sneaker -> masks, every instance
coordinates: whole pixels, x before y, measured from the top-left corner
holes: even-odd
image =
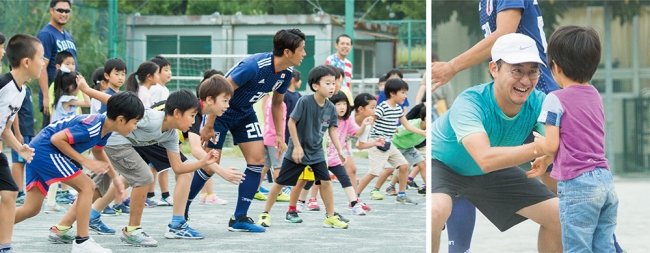
[[[173,198],[174,197],[170,196],[166,198],[161,198],[157,203],[158,206],[173,206]]]
[[[16,251],[15,251],[11,248],[7,248],[9,249],[4,249],[0,250],[0,253],[16,253]]]
[[[44,209],[44,213],[63,213],[67,212],[67,209],[63,207],[62,207],[56,203],[52,206],[49,206],[49,205]]]
[[[398,194],[394,186],[388,186],[385,191],[388,196],[397,196]]]
[[[271,219],[270,214],[263,212],[263,213],[259,215],[258,221],[257,224],[264,227],[270,227]]]
[[[65,191],[64,194],[65,194],[64,196],[68,199],[68,203],[71,204],[73,204],[76,199],[76,196],[69,191]]]
[[[228,230],[232,232],[265,232],[266,230],[265,228],[259,225],[255,224],[255,223],[252,218],[248,217],[245,215],[237,219],[234,218],[234,216],[230,218],[229,222],[229,226]]]
[[[125,201],[123,203],[125,206],[130,207],[130,197],[127,197]]]
[[[346,223],[350,222],[350,220],[344,217],[339,213],[335,212],[334,215],[334,216],[338,216],[340,219],[342,221]]]
[[[96,243],[92,237],[89,237],[86,241],[78,245],[76,241],[75,240],[72,244],[72,253],[112,253],[111,249],[104,248],[97,243]]]
[[[324,224],[323,222],[323,227],[332,228],[337,228],[346,229],[348,228],[348,224],[340,220],[340,217],[336,215],[334,215],[325,219]]]
[[[307,204],[307,207],[309,211],[320,211],[320,207],[317,202],[317,199],[315,198],[310,198]]]
[[[19,196],[17,196],[16,201],[16,206],[22,206],[24,204],[26,197],[25,193],[19,193]]]
[[[370,192],[370,198],[373,200],[383,200],[384,198],[384,196],[378,191],[380,190],[374,189]]]
[[[90,219],[89,226],[90,230],[95,232],[100,235],[111,235],[115,234],[115,230],[108,227],[102,222],[100,218],[95,218],[97,219]]]
[[[157,201],[156,201],[151,198],[146,198],[145,203],[145,207],[152,208],[157,206]]]
[[[211,204],[224,205],[228,203],[228,201],[226,200],[224,200],[213,194],[205,199],[205,204]]]
[[[282,190],[282,192],[286,194],[286,195],[290,195],[292,188],[292,186],[284,186]]]
[[[306,203],[299,201],[297,203],[296,210],[299,214],[300,213],[304,212],[307,207],[306,208]]]
[[[339,183],[339,181],[335,175],[333,174],[328,175],[330,176],[330,181],[333,183]]]
[[[105,206],[107,207],[105,208],[104,209],[101,213],[103,214],[101,215],[105,215],[114,216],[119,215],[118,213],[109,206]]]
[[[357,204],[361,206],[361,208],[365,211],[369,211],[372,209],[364,203],[359,199],[357,199]],[[350,202],[349,201],[348,206],[351,210],[353,207],[352,207]]]
[[[59,190],[60,191],[57,191],[55,199],[56,203],[65,204],[69,204],[70,202],[70,201],[67,196],[63,191]]]
[[[261,189],[259,192],[258,190],[254,196],[254,200],[255,199],[263,201],[266,201],[267,199],[267,198],[261,191]]]
[[[165,237],[169,239],[204,239],[205,235],[201,233],[196,231],[190,227],[188,225],[186,222],[184,222],[175,228],[173,228],[169,225],[168,224],[169,230],[165,233]]]
[[[404,204],[410,204],[417,205],[418,203],[406,195],[402,196],[398,196],[395,201],[395,203]]]
[[[362,208],[362,204],[360,203],[358,203],[350,209],[352,215],[357,215],[361,216],[366,215],[366,211]]]
[[[418,194],[421,195],[426,195],[426,185],[423,186],[418,189]]]
[[[76,234],[72,232],[72,227],[68,229],[64,230],[59,230],[56,226],[52,226],[50,229],[50,233],[48,236],[48,241],[49,241],[56,244],[70,244],[75,238]]]
[[[198,198],[198,202],[201,203],[205,203],[206,198],[207,194],[206,195],[202,194],[200,194]]]
[[[260,185],[260,190],[259,190],[261,193],[268,194],[269,190],[261,186]]]
[[[130,214],[130,208],[126,205],[123,203],[119,203],[121,204],[114,204],[113,207],[112,207],[115,212],[122,214]]]
[[[409,189],[417,189],[419,188],[417,184],[413,181],[407,181],[407,187],[409,187]]]
[[[278,202],[289,202],[290,200],[290,196],[285,193],[286,192],[281,192],[278,196],[276,200]]]
[[[287,212],[286,215],[285,221],[289,222],[290,223],[302,223],[303,220],[299,217],[297,212],[295,211],[289,211],[291,212]]]
[[[126,227],[122,229],[122,235],[120,239],[124,242],[135,246],[154,247],[158,246],[157,245],[157,241],[151,237],[145,232],[144,232],[142,228],[138,228],[130,232],[126,232]]]

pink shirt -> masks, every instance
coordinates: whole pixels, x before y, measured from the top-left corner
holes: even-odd
[[[349,153],[348,141],[350,136],[354,136],[360,127],[355,123],[354,117],[350,117],[346,120],[339,118],[337,130],[339,141],[341,145],[344,152],[346,151]],[[328,138],[328,147],[327,151],[328,165],[330,167],[338,165],[342,163],[338,155],[338,153],[333,143],[327,134]],[[346,154],[347,157],[351,154]]]
[[[269,146],[273,146],[275,145],[274,141],[276,137],[276,131],[272,115],[272,97],[268,97],[266,101],[263,106],[264,113],[265,117],[264,123],[263,140],[264,145]],[[286,128],[286,112],[287,110],[286,105],[283,101],[283,113],[282,128],[281,132],[284,133]]]

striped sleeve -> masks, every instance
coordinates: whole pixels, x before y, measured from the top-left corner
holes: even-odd
[[[540,114],[538,118],[538,122],[555,126],[560,126],[560,121],[563,114],[563,109],[558,97],[554,94],[550,93],[552,94],[547,95],[542,105],[542,109]]]

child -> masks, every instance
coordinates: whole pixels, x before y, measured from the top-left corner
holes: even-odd
[[[409,165],[414,167],[412,171],[408,176],[406,183],[407,185],[414,184],[413,180],[414,172],[419,172],[423,180],[426,181],[426,163],[423,156],[415,147],[426,140],[426,136],[415,134],[406,130],[404,126],[400,126],[395,134],[392,142],[398,149],[404,157],[409,163]],[[421,106],[419,113],[419,118],[416,119],[408,120],[409,124],[423,130],[426,130],[426,106]],[[395,191],[395,185],[397,182],[397,177],[394,175],[389,184],[388,188],[392,188],[392,191]],[[414,189],[418,189],[416,185]]]
[[[284,96],[283,102],[285,103],[286,107],[286,115],[291,115],[296,104],[301,95],[297,90],[301,87],[301,72],[294,68],[293,72],[293,76],[291,80],[290,84]],[[290,139],[289,134],[288,128],[286,128],[286,123],[287,125],[290,117],[285,117],[285,143],[288,143]]]
[[[378,82],[378,94],[384,93],[383,92],[385,88],[385,84],[387,80],[387,77],[384,75],[383,75],[379,77]],[[377,100],[378,96],[379,95],[375,96],[375,100]]]
[[[168,168],[161,168],[161,171],[156,170],[152,165],[151,170],[154,176],[154,183],[150,185],[148,195],[147,193],[147,198],[158,206],[173,206],[173,197],[170,196],[169,189],[169,173]],[[159,77],[156,83],[150,87],[150,92],[154,104],[167,99],[169,95],[169,89],[164,85],[170,81],[172,73],[171,71],[170,62],[165,58],[159,55],[149,60],[158,65],[159,69],[158,73]],[[158,178],[161,192],[161,199],[155,199],[155,184]]]
[[[21,144],[11,132],[10,127],[13,122],[15,114],[18,112],[25,97],[24,83],[39,77],[44,66],[44,49],[41,43],[37,38],[30,35],[22,34],[16,34],[8,40],[6,54],[12,71],[0,76],[0,126],[1,136],[4,142],[15,151],[28,163],[30,163],[34,154],[33,150],[26,144]],[[8,162],[6,156],[0,152],[0,214],[0,252],[11,252],[11,241],[15,216],[15,210],[18,188],[11,175]]]
[[[90,99],[84,94],[85,97],[83,101],[79,101],[77,95],[79,94],[79,90],[77,86],[77,81],[78,73],[72,72],[64,65],[58,70],[54,80],[54,95],[52,112],[51,117],[53,123],[58,120],[75,115],[78,107],[90,107]]]
[[[270,226],[270,216],[269,212],[276,200],[277,196],[284,185],[295,185],[303,171],[309,166],[313,172],[315,180],[319,180],[321,185],[321,196],[326,207],[327,212],[323,227],[348,229],[348,224],[342,221],[335,211],[332,187],[322,146],[323,135],[327,130],[344,165],[346,158],[341,148],[336,130],[338,117],[334,105],[326,99],[333,95],[335,87],[335,72],[326,66],[320,65],[311,70],[308,76],[310,87],[315,94],[301,97],[291,115],[288,126],[292,140],[289,144],[279,175],[269,192],[264,211],[259,217],[258,224],[265,226]],[[290,207],[289,213],[295,212],[295,207]]]
[[[372,143],[379,138],[385,138],[385,147],[370,148],[368,152],[369,160],[369,168],[367,174],[362,177],[357,190],[357,194],[360,194],[370,181],[380,174],[384,169],[387,161],[397,169],[402,168],[399,172],[400,183],[398,195],[396,199],[396,203],[407,204],[418,204],[414,200],[410,199],[405,193],[408,170],[408,162],[399,151],[391,142],[397,127],[396,122],[401,122],[407,130],[420,135],[425,135],[425,131],[412,126],[408,122],[405,117],[403,109],[399,104],[404,102],[409,85],[399,78],[393,78],[387,80],[384,92],[386,94],[387,100],[378,105],[375,114],[375,121],[368,140],[359,140],[363,143]]]
[[[96,90],[97,90],[101,92],[105,92],[108,88],[108,86],[109,86],[104,74],[104,67],[98,67],[93,73],[92,78],[91,80],[93,85],[91,86]],[[90,114],[99,114],[102,105],[101,101],[98,100],[93,98],[91,101]]]
[[[6,38],[1,32],[0,34],[0,71],[2,71],[2,61],[1,61],[5,54],[4,43],[5,45]]]
[[[130,74],[126,81],[126,91],[131,91],[136,93],[143,103],[146,109],[150,107],[154,104],[149,88],[156,83],[159,78],[159,69],[158,65],[149,61],[147,61],[140,64],[136,72]]]
[[[535,160],[532,170],[527,173],[530,178],[543,174],[550,163],[555,164],[550,176],[558,180],[559,209],[562,232],[562,242],[565,252],[616,252],[613,238],[616,224],[618,201],[607,159],[605,158],[604,141],[605,140],[603,102],[598,90],[588,83],[598,67],[600,61],[601,49],[599,37],[593,28],[570,25],[558,28],[550,37],[547,51],[549,66],[554,79],[562,89],[549,94],[544,101],[538,121],[546,124],[546,138],[536,134],[535,143],[535,153],[547,155]]]
[[[72,242],[72,252],[113,252],[109,249],[103,248],[88,236],[90,208],[95,190],[94,182],[74,164],[69,159],[78,161],[95,174],[106,174],[112,178],[118,178],[117,174],[110,164],[103,149],[112,133],[116,132],[125,136],[135,129],[137,123],[143,116],[144,108],[134,93],[122,93],[111,97],[108,102],[108,110],[106,114],[82,115],[66,118],[51,124],[40,132],[29,145],[36,150],[37,158],[33,163],[27,165],[27,196],[25,205],[16,210],[15,222],[19,223],[38,214],[49,186],[54,182],[64,181],[78,191],[78,198],[71,207],[69,212],[75,214],[78,226],[77,233]],[[54,233],[64,233],[71,230],[71,226],[53,226],[50,230]],[[125,187],[120,180],[113,180],[116,191],[121,193]],[[85,157],[80,153],[91,148],[96,161]],[[86,83],[80,74],[76,81]]]
[[[266,175],[269,169],[273,169],[272,177],[276,180],[281,167],[281,157],[277,156],[279,150],[275,146],[276,131],[272,115],[272,100],[269,96],[264,102],[263,108],[265,117],[264,118],[264,125],[263,140],[265,147],[264,153],[265,163],[261,174]],[[290,196],[283,192],[281,192],[277,198],[277,201],[282,202],[286,202],[290,200]],[[284,124],[287,113],[287,105],[283,102],[283,120],[282,129],[279,131],[285,132],[286,125]],[[267,198],[258,190],[253,198],[260,200],[266,200]],[[265,178],[261,177],[260,180],[260,187]]]
[[[62,51],[57,54],[55,58],[55,67],[57,72],[64,66],[72,72],[76,72],[76,68],[75,57],[70,52],[66,51]],[[48,88],[48,93],[50,104],[49,109],[51,113],[54,109],[54,93],[55,89],[54,84],[54,80]],[[78,100],[83,102],[85,98],[82,92],[77,95]],[[81,109],[77,108],[76,114],[81,114]],[[52,122],[51,115],[50,116],[49,122]]]
[[[120,89],[124,82],[127,70],[125,62],[119,58],[111,58],[106,61],[104,65],[104,77],[107,81],[108,85],[108,89],[104,92],[109,95],[113,95],[120,91]],[[102,103],[99,112],[100,114],[106,112],[106,105]]]

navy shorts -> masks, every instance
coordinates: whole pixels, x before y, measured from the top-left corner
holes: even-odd
[[[155,144],[156,145],[144,146],[135,146],[133,147],[143,160],[152,167],[154,167],[158,173],[168,170],[171,166],[167,154],[167,149],[161,145]],[[180,154],[181,162],[185,162],[187,159],[181,151]]]
[[[11,149],[12,164],[13,163],[24,163],[24,159],[18,155],[18,154],[15,150]],[[28,144],[32,141],[30,140],[34,137],[28,136],[23,136],[24,142],[24,144]]]
[[[258,121],[257,116],[253,113],[239,121],[228,121],[221,118],[216,118],[214,125],[214,129],[217,139],[217,143],[208,142],[208,148],[221,150],[223,146],[227,132],[229,131],[232,135],[234,144],[250,142],[263,140],[263,133]]]

